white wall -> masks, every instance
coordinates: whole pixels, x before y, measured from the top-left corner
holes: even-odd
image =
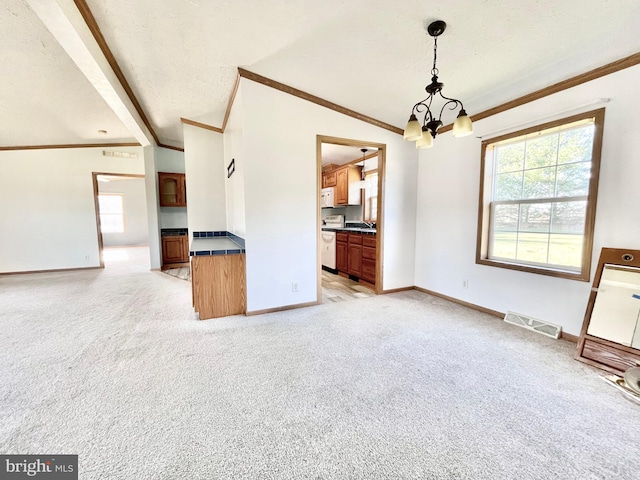
[[[159,227],[159,204],[157,173],[155,163],[155,155],[158,148],[154,146],[147,146],[143,148],[144,154],[145,185],[147,204],[148,226],[148,239],[150,262],[150,269],[161,269],[161,253]]]
[[[115,147],[111,150],[134,152],[138,154],[138,159],[102,156],[103,148],[88,148],[12,151],[0,151],[0,172],[4,180],[0,195],[0,272],[12,272],[87,267],[99,267],[99,258],[92,172],[144,174],[144,157],[142,147]]]
[[[148,244],[148,226],[145,182],[145,178],[126,178],[118,180],[111,180],[108,182],[98,182],[99,193],[117,193],[122,194],[123,199],[124,221],[125,227],[124,232],[103,233],[103,247],[113,246],[144,245]]]
[[[229,179],[225,177],[227,221],[227,230],[243,238],[246,234],[245,201],[245,153],[243,141],[243,118],[242,85],[240,85],[236,94],[234,105],[226,126],[224,137],[224,161],[225,169],[233,159],[235,163],[235,171]]]
[[[480,139],[472,137],[454,139],[448,133],[437,137],[433,149],[421,151],[419,160],[416,255],[416,285],[437,292],[501,312],[512,310],[562,325],[565,331],[575,335],[579,334],[590,290],[590,283],[475,264],[476,238],[480,169]],[[640,118],[637,114],[640,104],[636,86],[640,81],[640,66],[636,66],[474,123],[474,135],[486,138],[600,107],[594,101],[605,96],[612,100],[606,105],[603,146],[592,265],[592,281],[601,247],[640,248],[640,190],[637,183],[640,178],[640,163],[637,156],[640,151]],[[462,289],[462,279],[469,279],[469,289]]]
[[[384,216],[384,260],[383,289],[391,289],[414,285],[415,213],[417,154],[413,144],[404,141],[401,136],[242,78],[243,101],[247,109],[244,116],[243,141],[244,145],[247,267],[247,309],[251,311],[317,301],[317,204],[316,135],[325,135],[387,144],[387,153]],[[292,292],[292,281],[299,283],[299,292]]]
[[[188,206],[187,210],[188,226],[191,236],[194,231],[226,230],[226,211],[225,188],[226,170],[224,162],[223,134],[185,124],[183,126],[185,153],[185,168]]]

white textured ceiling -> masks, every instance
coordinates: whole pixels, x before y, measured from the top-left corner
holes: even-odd
[[[361,147],[347,146],[325,143],[323,143],[321,152],[322,158],[322,165],[332,164],[339,165],[343,165],[362,157],[362,148],[366,148],[369,150],[365,153],[369,155],[378,149],[374,147]]]
[[[90,143],[137,142],[131,134],[79,70],[30,8],[21,0],[3,0],[0,10],[0,50],[2,54],[0,65],[0,146],[15,146]],[[97,130],[106,130],[108,134],[100,134]]]
[[[457,0],[453,3],[418,0],[323,0],[234,0],[86,0],[106,40],[162,143],[182,146],[181,117],[220,127],[238,66],[402,128],[414,103],[425,97],[424,86],[429,82],[433,43],[423,26],[436,18],[449,24],[438,45],[438,66],[445,95],[461,99],[470,115],[639,51],[640,41],[637,25],[640,12],[640,0],[540,0],[522,1]],[[62,90],[55,93],[86,113],[95,112],[97,101],[83,98],[67,84],[74,64],[44,60],[40,42],[43,32],[34,28],[25,35],[21,30],[28,19],[12,17],[0,25],[32,45],[28,48],[3,33],[3,48],[28,55],[23,65],[15,65],[42,79],[53,75]],[[32,99],[30,110],[47,113],[42,97]],[[18,108],[15,102],[7,106],[3,92],[3,107]],[[8,0],[10,5],[23,5],[18,0]],[[49,56],[54,48],[45,44]],[[22,127],[15,126],[16,139]]]

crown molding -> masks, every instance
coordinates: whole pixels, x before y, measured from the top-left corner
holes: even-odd
[[[224,133],[224,130],[220,128],[216,127],[200,122],[195,121],[181,117],[181,123],[188,125],[194,126],[200,128],[205,129],[219,133]]]
[[[122,147],[137,147],[142,145],[139,143],[136,142],[132,143],[103,143],[81,144],[65,144],[43,145],[12,146],[0,146],[0,151],[27,150],[52,149],[84,148],[99,148]]]

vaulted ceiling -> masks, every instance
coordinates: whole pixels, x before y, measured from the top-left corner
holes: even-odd
[[[326,0],[319,2],[308,0],[108,0],[5,0],[0,8],[0,47],[4,55],[0,67],[0,107],[4,114],[0,120],[0,146],[119,142],[135,142],[138,136],[116,111],[94,78],[69,57],[47,19],[48,10],[38,7],[56,3],[66,10],[87,7],[150,126],[161,143],[179,148],[183,145],[181,117],[221,128],[239,66],[402,129],[413,104],[425,97],[424,86],[430,81],[433,41],[425,32],[425,24],[440,18],[449,25],[438,41],[438,65],[445,95],[461,99],[470,115],[640,51],[640,36],[637,32],[640,4],[639,0],[539,0],[523,3],[517,0],[440,2],[420,0]],[[84,27],[74,26],[82,37]]]

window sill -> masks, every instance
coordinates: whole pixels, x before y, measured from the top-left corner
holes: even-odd
[[[579,281],[588,282],[590,281],[590,271],[588,270],[584,272],[573,272],[548,268],[538,267],[527,265],[511,263],[483,258],[476,258],[476,264],[508,269],[531,273],[538,274]]]

